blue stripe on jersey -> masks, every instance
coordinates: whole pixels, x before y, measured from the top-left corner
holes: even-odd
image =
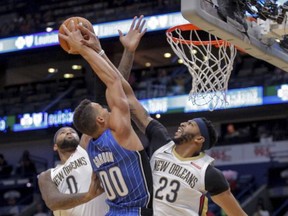
[[[140,208],[133,208],[129,207],[131,208],[127,208],[115,209],[111,211],[110,209],[109,212],[104,216],[141,216],[141,212]]]
[[[147,185],[146,178],[142,167],[147,165],[142,163],[142,161],[139,152],[126,150],[120,146],[114,138],[110,130],[108,128],[97,140],[91,140],[88,146],[88,152],[93,169],[99,176],[108,198],[107,203],[110,208],[108,215],[123,215],[121,214],[129,216],[139,215],[140,209],[142,207],[146,208],[150,200],[150,194]]]

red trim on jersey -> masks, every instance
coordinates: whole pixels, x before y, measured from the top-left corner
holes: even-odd
[[[191,165],[195,166],[196,168],[201,169],[201,167],[193,162],[191,162]]]
[[[205,196],[203,193],[202,196],[200,198],[199,211],[199,215],[202,215],[203,211],[202,213],[203,210],[203,208],[205,201]]]

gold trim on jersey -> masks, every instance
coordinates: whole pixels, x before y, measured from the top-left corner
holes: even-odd
[[[205,195],[204,202],[204,203],[201,216],[206,216],[208,211],[208,199]]]
[[[195,160],[199,159],[205,156],[205,153],[204,152],[200,152],[200,154],[198,156],[190,157],[185,158],[180,156],[176,151],[176,146],[174,146],[172,150],[172,152],[176,158],[177,158],[182,161],[186,161]]]

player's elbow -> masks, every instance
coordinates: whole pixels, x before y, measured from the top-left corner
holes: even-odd
[[[56,203],[58,202],[56,202],[52,199],[44,199],[45,205],[52,211],[60,210],[60,206]]]
[[[50,204],[45,202],[46,206],[52,211],[54,211],[59,210],[54,206],[56,205],[52,205]]]
[[[57,197],[49,195],[49,194],[44,195],[46,196],[42,196],[43,199],[46,206],[52,211],[60,210],[64,210],[61,205],[61,200],[57,199]]]

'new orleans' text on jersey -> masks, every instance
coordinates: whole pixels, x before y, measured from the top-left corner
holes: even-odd
[[[184,167],[178,165],[174,163],[163,160],[155,160],[154,167],[153,171],[160,171],[168,173],[172,175],[174,175],[182,179],[189,184],[192,189],[198,181],[198,178],[194,175],[189,170]]]

